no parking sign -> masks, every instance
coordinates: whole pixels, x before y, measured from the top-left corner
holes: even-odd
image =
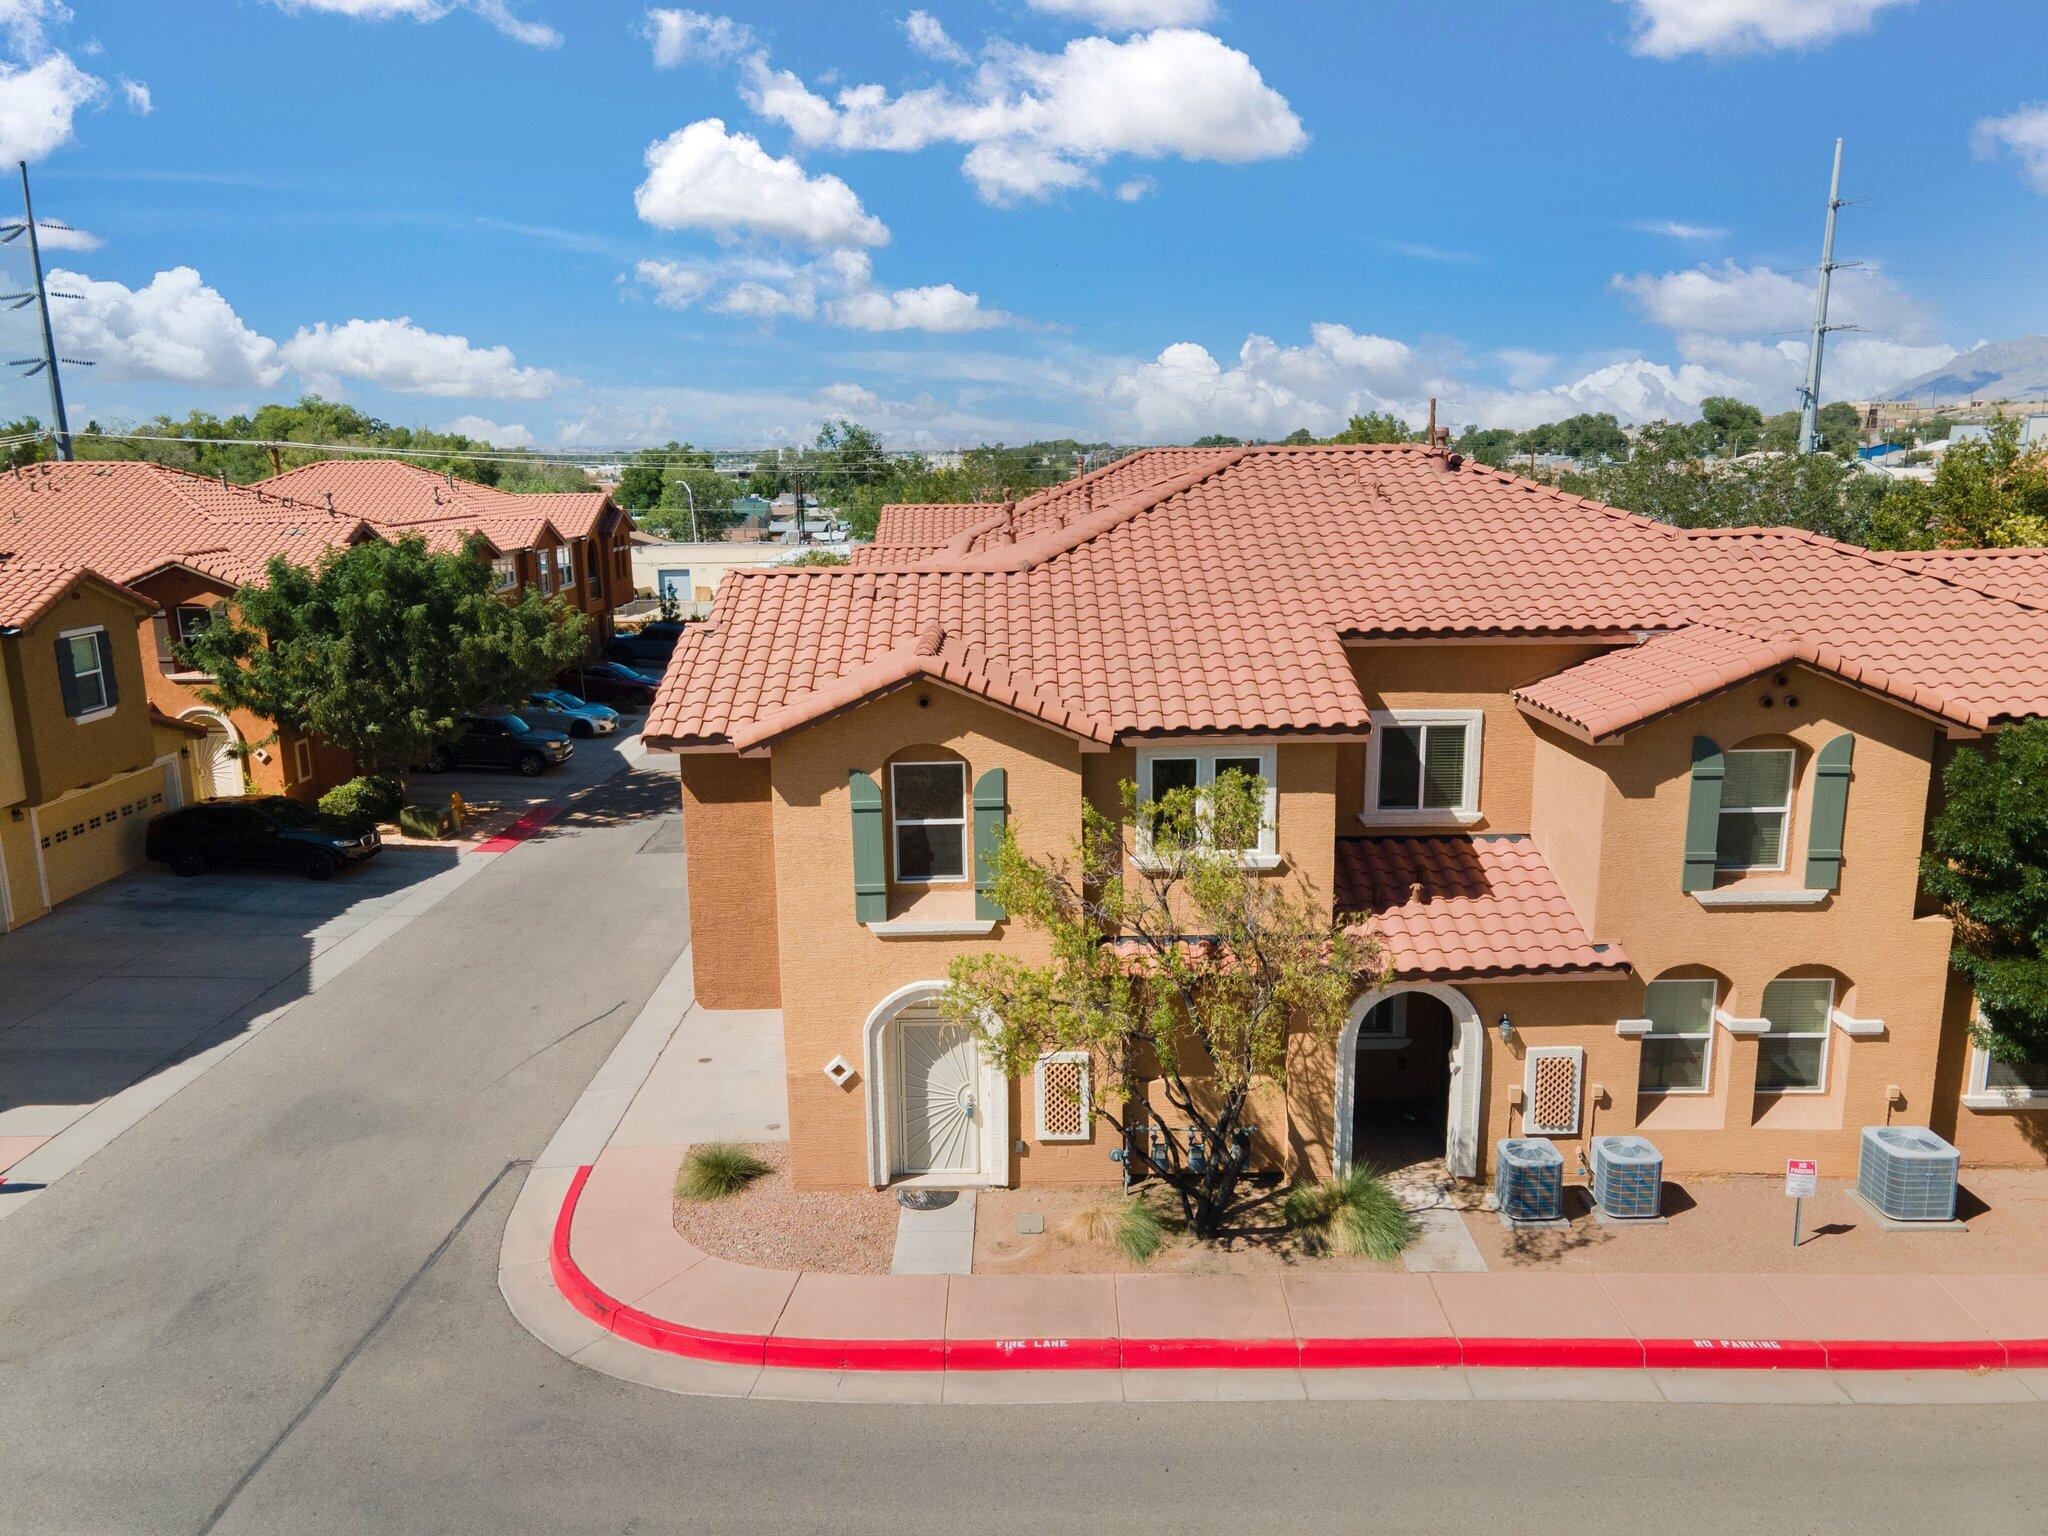
[[[1804,1198],[1813,1197],[1817,1191],[1817,1160],[1788,1159],[1786,1165],[1785,1194],[1795,1201],[1792,1245],[1796,1248],[1801,1242],[1801,1208]]]

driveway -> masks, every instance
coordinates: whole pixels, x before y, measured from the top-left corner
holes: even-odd
[[[0,938],[0,1175],[109,1101],[199,1064],[268,1015],[295,1002],[365,949],[367,941],[444,894],[460,864],[454,849],[391,846],[374,859],[323,883],[274,872],[223,872],[182,879],[150,865],[64,904],[47,918]],[[18,1174],[9,1184],[41,1182]]]

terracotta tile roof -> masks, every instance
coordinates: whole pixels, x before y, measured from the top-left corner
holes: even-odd
[[[2048,609],[2048,549],[2017,547],[1888,552],[1884,558],[1910,569],[1938,576],[1986,592]]]
[[[950,638],[936,625],[929,626],[912,642],[849,671],[829,686],[815,690],[735,731],[732,744],[742,752],[757,749],[790,731],[920,679],[930,679],[985,699],[1092,743],[1107,747],[1114,737],[1106,722],[1078,711],[1022,674],[1013,672],[989,658],[984,647]]]
[[[954,537],[988,518],[993,509],[990,503],[887,504],[881,508],[876,534],[868,550],[879,552],[928,551],[940,548]]]
[[[1366,916],[1396,974],[1444,979],[1568,972],[1625,972],[1631,964],[1617,945],[1594,945],[1535,844],[1522,835],[1341,838],[1336,842],[1335,911]]]
[[[80,581],[91,581],[110,588],[131,600],[138,608],[150,612],[156,605],[83,565],[46,562],[9,557],[0,552],[0,630],[22,630],[33,624]]]
[[[344,546],[373,532],[363,520],[247,487],[222,485],[218,480],[143,462],[71,462],[40,464],[0,474],[0,554],[90,566],[118,582],[132,582],[168,564],[184,564],[231,585],[256,580],[273,554],[309,566],[328,549]]]
[[[1811,536],[1783,531],[1687,532],[1414,444],[1184,451],[1173,473],[1112,497],[1106,490],[1029,529],[969,531],[942,552],[904,565],[735,571],[722,583],[702,641],[673,660],[647,729],[649,745],[709,745],[906,644],[933,623],[1123,736],[1182,732],[1366,730],[1370,721],[1342,643],[1347,637],[1598,636],[1619,640],[1704,622],[1761,641],[1799,641],[1900,696],[1925,698],[1959,721],[2048,713],[2048,613]]]
[[[399,527],[463,517],[480,527],[502,550],[530,547],[553,532],[569,538],[589,537],[598,531],[612,505],[604,492],[520,494],[437,473],[415,464],[385,459],[339,459],[316,462],[257,483],[261,488],[319,504],[330,498],[335,509],[382,526]]]
[[[1639,644],[1609,652],[1514,691],[1513,696],[1526,713],[1551,721],[1586,739],[1598,742],[1775,668],[1795,664],[1812,667],[1975,731],[1989,724],[1981,712],[1849,658],[1833,647],[1794,639],[1763,639],[1710,624],[1695,624],[1649,637]]]

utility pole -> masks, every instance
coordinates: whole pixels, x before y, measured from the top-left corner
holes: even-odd
[[[803,473],[800,469],[793,472],[794,490],[795,522],[796,543],[800,546],[807,542],[807,534],[804,507]]]
[[[1802,392],[1799,429],[1799,454],[1813,454],[1817,445],[1817,424],[1825,337],[1830,328],[1827,322],[1832,273],[1835,269],[1834,250],[1837,213],[1843,205],[1840,195],[1843,140],[1836,138],[1833,165],[1815,307],[1810,340],[1807,378]]]
[[[42,344],[42,359],[27,365],[29,376],[40,369],[48,373],[54,429],[55,452],[58,458],[67,461],[73,458],[71,438],[62,393],[36,224],[31,201],[28,168],[24,159],[19,165],[24,205],[22,228],[8,232],[7,240],[26,229],[33,274],[33,296],[38,306]],[[13,307],[20,308],[30,295],[7,295],[19,301]]]

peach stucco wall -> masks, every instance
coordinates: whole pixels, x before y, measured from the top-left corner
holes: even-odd
[[[718,754],[683,754],[679,759],[695,995],[702,1006],[718,1009],[761,1009],[779,1007],[781,999],[777,928],[777,872],[773,839],[772,793],[768,761]]]

